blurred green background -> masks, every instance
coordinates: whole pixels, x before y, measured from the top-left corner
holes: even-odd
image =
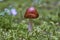
[[[0,0],[0,40],[60,40],[60,0]],[[25,14],[27,8],[31,6],[32,4],[37,10],[39,14],[39,17],[36,19],[31,20],[33,21],[33,28],[32,32],[28,33],[28,19],[24,18],[24,14]],[[17,13],[17,15],[15,15],[9,14],[11,9],[15,9]]]

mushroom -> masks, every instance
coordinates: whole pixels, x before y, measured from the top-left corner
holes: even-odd
[[[27,9],[25,15],[24,13],[24,18],[25,18],[29,19],[28,26],[28,31],[32,31],[32,19],[35,19],[39,17],[39,15],[36,9],[32,6],[28,8]]]

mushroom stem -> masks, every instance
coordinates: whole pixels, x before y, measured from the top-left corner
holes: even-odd
[[[29,19],[28,26],[28,32],[32,31],[32,21],[33,20]]]

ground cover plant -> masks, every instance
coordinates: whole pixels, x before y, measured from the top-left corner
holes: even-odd
[[[60,40],[60,0],[0,0],[0,40]],[[37,9],[39,16],[37,19],[34,19],[32,20],[33,24],[32,23],[33,27],[33,30],[30,32],[28,32],[28,19],[24,18],[24,15],[26,11],[26,9],[30,7],[32,5]]]

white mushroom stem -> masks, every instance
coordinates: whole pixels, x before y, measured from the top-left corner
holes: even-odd
[[[33,20],[29,19],[28,26],[28,32],[32,31],[32,21]]]

